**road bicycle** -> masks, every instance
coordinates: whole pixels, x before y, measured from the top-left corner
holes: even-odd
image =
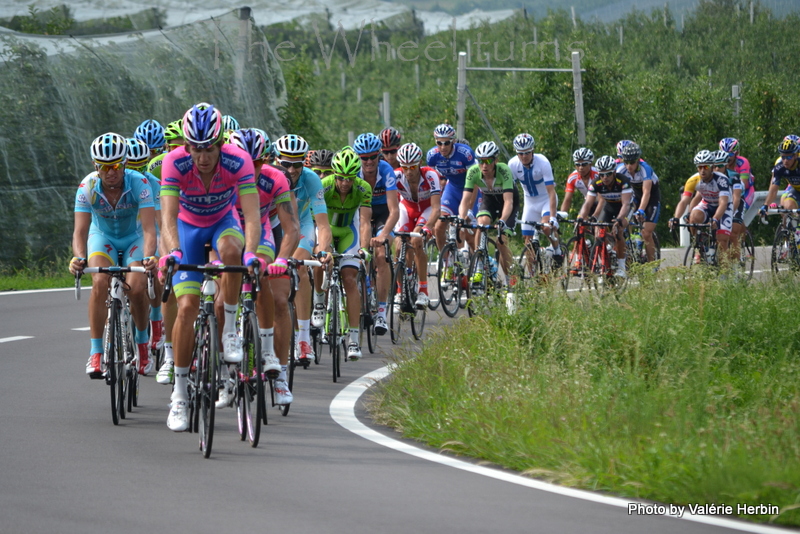
[[[475,224],[463,226],[476,230],[479,234],[478,242],[475,252],[471,255],[467,275],[467,283],[466,287],[467,299],[467,310],[470,317],[480,313],[489,313],[491,308],[497,303],[493,302],[500,296],[504,287],[503,281],[505,274],[500,271],[500,250],[488,236],[488,232],[494,226]],[[498,242],[503,243],[503,233],[498,231]],[[489,244],[493,245],[494,253],[490,253]]]
[[[717,252],[717,244],[715,232],[711,231],[712,223],[684,223],[680,222],[675,228],[681,227],[695,230],[690,238],[690,243],[687,247],[684,256],[683,265],[691,270],[700,265],[704,265],[708,267],[717,267],[718,263]]]
[[[626,263],[629,268],[635,264],[644,264],[648,263],[646,248],[645,243],[641,234],[642,225],[629,219],[628,225],[624,231],[624,236],[626,244]],[[657,235],[654,231],[652,235],[654,244],[654,261],[661,260],[661,251],[660,242]]]
[[[432,278],[438,278],[438,264],[439,250],[435,238],[431,235],[423,237],[423,246],[427,259],[427,271],[429,294],[428,309],[432,311],[436,310],[441,301],[441,297],[438,293],[438,284],[431,284]],[[436,293],[434,296],[434,290]]]
[[[422,234],[413,232],[394,232],[395,236],[400,238],[401,242],[394,265],[391,288],[392,300],[389,311],[389,327],[392,343],[398,344],[402,336],[402,324],[408,322],[410,324],[413,337],[418,340],[422,337],[425,325],[427,306],[420,309],[416,308],[416,301],[418,294],[418,283],[419,279],[416,261],[407,261],[408,249],[414,249],[409,240],[416,237],[422,238]]]
[[[559,242],[561,257],[555,255],[553,247],[548,245],[542,246],[542,241],[549,244],[551,239],[544,233],[544,228],[551,228],[550,224],[544,224],[534,221],[517,221],[518,225],[524,224],[533,227],[533,233],[524,245],[516,264],[520,281],[524,283],[538,283],[549,279],[555,276],[559,279],[563,278],[565,266],[565,261],[568,251],[564,243]],[[553,228],[553,232],[557,233],[557,229]]]
[[[192,354],[191,370],[188,379],[189,407],[189,431],[199,433],[199,448],[205,458],[209,458],[212,451],[215,415],[215,404],[218,399],[220,388],[227,387],[231,375],[224,371],[226,365],[221,359],[219,351],[218,325],[214,310],[214,302],[217,291],[216,277],[224,273],[248,274],[249,268],[242,266],[229,266],[217,263],[202,265],[180,264],[176,266],[170,257],[161,301],[165,303],[172,288],[172,275],[175,270],[201,272],[203,276],[199,313],[195,322],[195,339]]]
[[[257,447],[260,436],[262,423],[267,424],[264,387],[266,377],[263,373],[259,327],[255,304],[260,287],[260,271],[257,265],[252,276],[247,272],[243,276],[237,329],[242,340],[243,361],[233,366],[236,382],[234,389],[234,403],[237,408],[238,430],[242,441],[248,439],[252,447]]]
[[[463,250],[460,244],[459,233],[462,226],[458,217],[452,216],[442,216],[438,219],[449,222],[447,234],[447,240],[438,255],[437,264],[437,282],[439,298],[443,310],[448,317],[455,317],[462,303],[462,294],[466,294],[466,278],[469,265],[469,253]]]
[[[360,346],[364,347],[363,337],[366,333],[368,350],[372,355],[377,351],[378,336],[374,329],[375,318],[379,311],[379,303],[377,277],[377,269],[375,265],[375,258],[373,249],[371,246],[369,251],[372,256],[369,261],[365,261],[359,266],[358,283],[360,290],[361,299],[360,330]],[[388,241],[383,244],[385,251],[385,262],[392,263],[389,244]]]
[[[776,274],[800,270],[800,234],[798,228],[797,218],[800,214],[800,209],[791,210],[782,208],[768,210],[761,218],[762,224],[766,224],[768,215],[781,215],[782,219],[776,230],[771,252],[771,270]]]
[[[349,318],[347,312],[347,297],[344,290],[340,264],[342,260],[358,260],[363,263],[362,255],[344,254],[332,252],[333,263],[330,269],[324,270],[322,286],[327,293],[327,299],[325,323],[324,329],[326,342],[329,346],[332,362],[332,374],[333,382],[336,383],[341,375],[341,360],[347,361],[347,348],[349,336]],[[364,291],[365,284],[360,272],[357,276],[357,286],[360,291]],[[362,326],[360,318],[359,330]],[[359,339],[363,336],[359,333]],[[359,295],[359,300],[363,297]]]
[[[125,291],[131,289],[125,282],[125,273],[146,273],[145,267],[135,266],[131,267],[109,266],[107,267],[87,267],[75,276],[75,291],[76,299],[80,299],[81,289],[80,282],[82,274],[102,273],[111,276],[106,303],[108,313],[103,335],[103,345],[102,366],[106,383],[109,387],[113,425],[118,425],[121,419],[126,419],[126,408],[129,413],[133,407],[138,406],[139,380],[139,358],[133,338],[134,327],[130,311],[130,305]],[[153,296],[152,277],[148,276],[148,293]]]
[[[590,268],[592,284],[597,292],[603,293],[608,290],[621,291],[625,287],[627,280],[627,275],[619,272],[618,259],[616,249],[616,238],[610,231],[616,224],[611,222],[589,222],[585,224],[596,229],[595,241],[590,253]]]
[[[561,280],[563,289],[568,290],[570,286],[570,281],[574,279],[577,280],[578,292],[589,286],[589,279],[592,275],[591,258],[591,253],[595,239],[593,233],[586,230],[590,227],[588,221],[570,220],[563,221],[574,224],[574,234],[565,244],[566,252],[566,260]]]

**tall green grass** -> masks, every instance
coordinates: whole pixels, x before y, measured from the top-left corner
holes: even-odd
[[[712,279],[676,280],[630,287],[619,299],[585,294],[571,298],[556,290],[519,295],[518,312],[512,316],[499,311],[489,318],[461,319],[454,327],[429,338],[421,354],[397,357],[391,378],[377,388],[371,409],[376,419],[432,446],[489,461],[561,484],[671,503],[775,504],[782,508],[778,517],[754,516],[748,519],[800,525],[800,448],[800,323],[794,310],[800,292],[794,280],[746,285]]]
[[[69,258],[62,255],[53,260],[41,259],[37,261],[32,260],[23,262],[25,266],[0,265],[0,291],[39,289],[69,287],[74,286],[74,278],[68,271]],[[85,276],[81,285],[91,286],[91,277]]]

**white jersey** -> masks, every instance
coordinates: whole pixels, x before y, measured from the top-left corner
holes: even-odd
[[[548,197],[546,186],[550,185],[554,186],[554,180],[552,167],[548,159],[542,154],[534,153],[531,164],[528,168],[521,163],[518,156],[514,156],[508,163],[510,169],[515,180],[522,184],[525,197]]]

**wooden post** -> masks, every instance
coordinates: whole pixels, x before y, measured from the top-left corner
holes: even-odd
[[[385,91],[383,94],[383,114],[384,126],[388,128],[391,124],[390,109],[390,93]]]
[[[577,51],[573,51],[572,56],[573,84],[575,100],[575,109],[578,134],[578,143],[582,146],[586,144],[585,118],[584,113],[582,87],[581,69],[580,62],[580,53]]]
[[[360,87],[357,88],[357,93],[356,97],[357,99],[357,103],[361,103],[362,99],[362,88]]]
[[[619,28],[619,37],[620,47],[624,46],[623,45],[623,28],[621,25]]]

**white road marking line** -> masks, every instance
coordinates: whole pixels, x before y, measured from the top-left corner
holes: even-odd
[[[378,444],[419,458],[462,470],[527,487],[561,495],[618,507],[626,508],[633,503],[652,504],[647,502],[606,496],[596,493],[559,486],[514,474],[477,465],[416,447],[410,444],[396,440],[373,430],[360,422],[355,415],[355,405],[363,393],[378,381],[389,375],[388,367],[383,367],[365,375],[345,387],[331,402],[329,412],[334,421],[344,428],[366,439]],[[676,515],[664,514],[664,516],[727,528],[737,531],[764,534],[796,532],[791,530],[713,516],[693,515],[687,510],[681,518]]]
[[[89,331],[90,329],[90,327],[82,327],[78,328],[74,328],[70,330],[77,331]]]
[[[20,295],[37,293],[58,292],[70,291],[74,291],[74,287],[67,288],[60,288],[42,289],[34,290],[12,291],[0,291],[0,296],[9,295]],[[89,290],[92,288],[89,286],[80,288],[83,290]]]
[[[31,339],[34,337],[32,336],[12,336],[14,337],[0,338],[0,343],[2,343],[21,340],[27,339]]]

